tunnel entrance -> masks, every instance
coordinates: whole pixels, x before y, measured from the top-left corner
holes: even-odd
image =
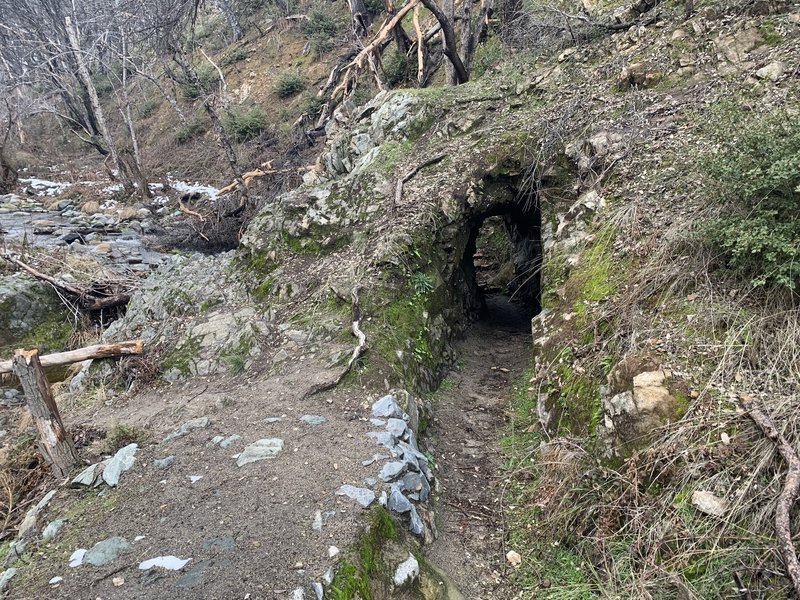
[[[470,235],[463,259],[461,270],[463,274],[465,291],[464,298],[465,311],[470,321],[483,321],[492,326],[509,330],[530,331],[530,320],[541,311],[541,269],[542,261],[541,220],[538,203],[530,198],[493,206],[489,210],[470,221]]]

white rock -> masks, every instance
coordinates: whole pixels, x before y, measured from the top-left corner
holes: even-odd
[[[340,552],[339,548],[335,546],[330,546],[328,549],[328,557],[331,558],[335,558]]]
[[[697,490],[692,495],[692,504],[700,511],[706,514],[714,516],[721,517],[726,513],[727,507],[727,502],[710,492]]]
[[[755,74],[758,79],[768,79],[774,82],[783,76],[785,69],[784,63],[778,61],[774,61],[757,70]]]
[[[399,587],[411,582],[420,575],[419,563],[411,553],[408,558],[397,566],[393,578],[393,582],[395,586]]]

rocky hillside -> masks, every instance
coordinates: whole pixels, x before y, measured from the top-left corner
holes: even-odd
[[[793,510],[780,521],[787,455],[797,446],[798,316],[796,308],[800,134],[797,69],[800,11],[784,3],[710,4],[624,7],[584,4],[583,12],[544,4],[528,8],[529,33],[498,31],[480,48],[484,72],[461,85],[387,90],[339,105],[300,180],[260,190],[265,196],[231,251],[213,254],[159,252],[120,319],[99,323],[104,341],[143,338],[149,351],[142,358],[84,363],[57,394],[65,420],[89,467],[67,486],[39,475],[22,508],[6,504],[19,522],[2,580],[11,597],[198,597],[303,598],[784,598],[794,590],[785,534],[800,527]],[[36,327],[52,324],[57,307],[38,286],[9,273],[0,289],[2,344],[41,342]],[[9,408],[6,456],[10,475],[22,472],[21,457],[36,460],[23,408]],[[151,230],[154,237],[173,219],[187,219],[186,206],[167,196]],[[20,219],[20,195],[7,201]]]

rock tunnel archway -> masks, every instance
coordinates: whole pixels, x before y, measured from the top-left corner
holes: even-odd
[[[481,319],[510,323],[512,317],[519,329],[528,329],[531,318],[541,311],[542,224],[540,208],[537,195],[520,189],[518,178],[511,177],[487,181],[483,192],[488,202],[468,217],[465,224],[467,231],[466,243],[455,279],[456,288],[463,304],[466,324]],[[512,300],[515,306],[514,317],[499,314]]]

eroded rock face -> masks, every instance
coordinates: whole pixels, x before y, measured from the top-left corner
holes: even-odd
[[[165,378],[173,381],[188,375],[206,375],[222,371],[226,368],[224,356],[236,353],[245,364],[259,353],[259,346],[254,341],[256,336],[267,331],[270,315],[257,312],[241,283],[237,281],[231,265],[232,253],[213,256],[196,255],[176,257],[162,266],[146,280],[131,301],[124,317],[110,326],[105,335],[106,339],[121,339],[142,338],[149,347],[160,345],[164,347],[163,368]]]
[[[598,445],[606,456],[623,456],[638,448],[645,446],[651,439],[657,429],[677,417],[677,408],[676,401],[666,386],[666,382],[672,377],[670,371],[659,370],[643,372],[632,378],[632,389],[613,394],[607,393],[602,395],[600,423],[598,425]]]
[[[46,323],[65,319],[66,314],[64,308],[57,295],[53,292],[52,287],[20,274],[0,277],[0,347],[11,345],[32,333],[39,326]]]

